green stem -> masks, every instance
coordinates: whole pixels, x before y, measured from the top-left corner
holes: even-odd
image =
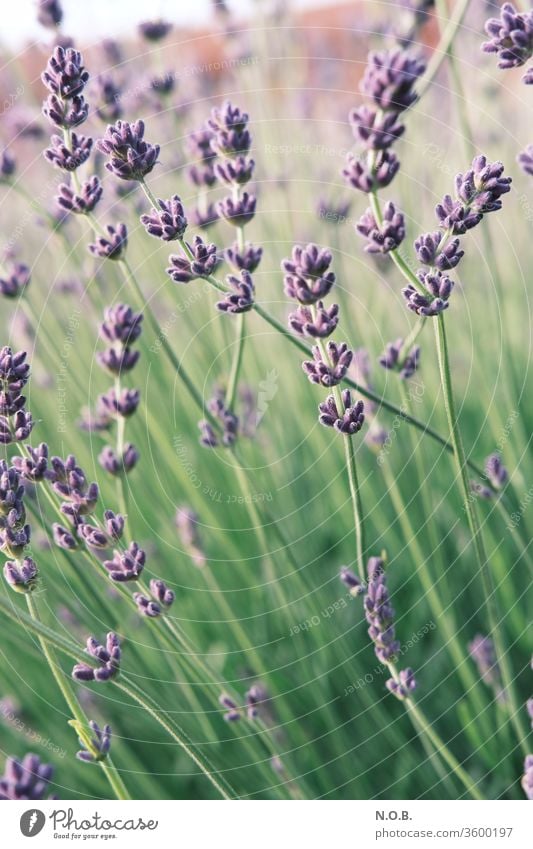
[[[240,313],[237,317],[237,341],[232,363],[230,375],[226,392],[225,404],[227,409],[232,411],[235,401],[237,390],[240,370],[242,361],[246,332],[245,313]]]
[[[477,566],[482,583],[488,622],[494,641],[495,650],[509,702],[510,718],[522,750],[527,756],[528,748],[525,739],[527,735],[522,722],[521,712],[517,704],[514,689],[513,678],[499,624],[500,620],[496,597],[494,591],[490,566],[486,555],[476,510],[469,484],[464,449],[455,407],[444,318],[442,312],[434,321],[439,367],[446,411],[450,433],[451,441],[454,446],[454,454],[464,509],[466,514],[473,542]]]

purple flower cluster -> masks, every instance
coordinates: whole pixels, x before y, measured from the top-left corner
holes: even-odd
[[[159,209],[152,208],[149,214],[143,214],[140,219],[148,234],[165,241],[181,240],[186,232],[188,222],[182,202],[178,195],[174,195],[168,200],[157,199]]]
[[[496,54],[498,58],[498,67],[504,70],[522,66],[533,56],[533,11],[520,12],[510,3],[504,3],[500,11],[500,18],[489,18],[485,25],[485,30],[490,40],[482,44],[482,51],[489,53]],[[533,80],[530,76],[531,68],[523,79],[527,84],[531,84]]]
[[[326,356],[319,346],[313,347],[313,361],[304,361],[302,367],[311,382],[328,388],[338,385],[344,378],[352,361],[353,353],[348,347],[346,343],[337,343],[330,340],[325,350]]]
[[[173,591],[169,589],[165,583],[161,580],[151,579],[150,586],[151,599],[140,593],[135,593],[133,597],[140,613],[143,615],[153,618],[161,615],[162,608],[169,608],[173,603],[175,599],[175,595]]]
[[[367,209],[356,226],[356,230],[368,240],[364,250],[370,253],[387,253],[398,248],[405,237],[405,222],[403,214],[395,209],[394,203],[390,202],[384,206],[382,221],[378,224],[371,209]]]
[[[184,255],[173,254],[169,258],[170,266],[165,270],[174,282],[187,283],[197,279],[207,277],[212,274],[219,261],[216,245],[209,243],[205,243],[200,236],[195,236],[193,244],[184,243]]]
[[[211,414],[220,424],[222,430],[222,434],[220,438],[216,433],[211,423],[206,419],[201,420],[198,424],[200,431],[200,444],[206,447],[216,447],[220,445],[220,441],[226,447],[232,446],[235,442],[237,438],[239,426],[239,420],[237,416],[225,406],[224,397],[218,393],[208,402],[208,409]]]
[[[342,402],[342,409],[338,408],[337,401],[333,395],[328,396],[325,402],[319,404],[319,420],[321,424],[328,427],[332,427],[340,433],[351,436],[360,431],[364,422],[364,405],[362,400],[353,403],[350,390],[343,390],[341,394]]]
[[[81,53],[70,47],[56,46],[41,77],[49,94],[43,105],[43,112],[52,125],[66,132],[65,138],[57,135],[52,136],[52,147],[45,150],[45,157],[58,168],[68,171],[73,171],[87,159],[92,147],[92,139],[72,134],[71,130],[86,121],[88,114],[88,106],[82,93],[90,77],[84,67]]]
[[[110,726],[106,724],[101,730],[96,722],[91,720],[89,724],[92,736],[88,734],[79,737],[79,743],[82,749],[75,754],[80,761],[96,763],[105,760],[110,750],[112,732]]]
[[[403,352],[404,344],[403,339],[399,338],[393,342],[387,343],[384,351],[378,360],[379,364],[386,369],[398,372],[401,378],[406,380],[412,377],[419,367],[420,353],[420,346],[414,345],[409,352]]]
[[[92,659],[98,662],[98,666],[90,666],[84,663],[77,664],[73,667],[72,676],[75,680],[83,682],[95,681],[96,682],[106,682],[116,676],[119,672],[121,655],[120,642],[118,635],[112,631],[107,634],[105,646],[101,644],[92,636],[87,639],[86,646],[86,650]]]
[[[38,0],[37,19],[42,26],[51,29],[56,29],[61,23],[63,19],[63,11],[59,0]]]
[[[40,761],[37,755],[28,752],[21,761],[14,757],[8,757],[5,764],[4,773],[0,780],[0,800],[14,800],[19,801],[44,799],[47,792],[49,783],[53,774],[53,767]]]
[[[285,273],[284,278],[284,284],[285,292],[289,297],[299,301],[302,305],[311,305],[328,295],[335,281],[335,274],[328,270],[332,260],[332,253],[326,248],[320,248],[315,243],[311,243],[306,246],[294,245],[292,252],[292,256],[282,261],[282,268]]]
[[[108,125],[103,138],[97,141],[97,149],[109,157],[106,168],[117,177],[124,180],[143,181],[145,176],[152,171],[159,157],[160,146],[150,144],[144,140],[144,134],[145,126],[142,120],[131,123],[118,119],[114,125]]]
[[[246,270],[242,270],[239,277],[231,275],[226,276],[226,282],[229,288],[224,300],[217,302],[216,307],[222,312],[233,314],[243,313],[251,310],[254,303],[254,284],[250,273]]]
[[[6,274],[0,277],[0,294],[8,298],[16,298],[22,295],[30,282],[31,276],[29,267],[22,263],[14,262],[9,265],[6,270]]]
[[[259,715],[261,704],[266,701],[267,696],[263,687],[259,685],[255,684],[246,691],[244,699],[244,706],[247,718],[251,721],[255,720]],[[232,722],[239,721],[242,717],[241,709],[234,699],[224,692],[219,698],[219,703],[227,710],[223,717],[225,721]]]

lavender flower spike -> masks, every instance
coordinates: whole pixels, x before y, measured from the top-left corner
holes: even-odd
[[[170,241],[182,238],[187,228],[188,224],[183,205],[178,195],[174,195],[168,200],[157,199],[159,209],[152,208],[149,214],[143,214],[140,219],[148,234],[166,241]]]
[[[110,156],[110,160],[105,167],[120,179],[142,181],[146,175],[152,171],[159,157],[160,146],[150,144],[144,140],[144,123],[141,119],[133,123],[118,120],[114,125],[109,125],[103,138],[97,141],[97,150]]]
[[[402,701],[409,697],[410,693],[414,691],[417,685],[412,668],[406,668],[398,673],[397,679],[392,677],[386,681],[386,686],[398,699]]]
[[[72,189],[70,185],[63,183],[58,188],[57,202],[63,209],[78,214],[86,214],[93,211],[102,196],[103,188],[97,176],[93,176],[87,181],[83,183],[78,194]]]
[[[158,604],[145,596],[141,593],[137,592],[133,596],[139,612],[143,615],[152,618],[158,617],[161,613],[161,608]]]
[[[150,579],[150,591],[153,597],[160,603],[166,607],[170,607],[173,603],[175,599],[175,593],[167,587],[167,585],[162,580],[154,579]]]
[[[388,150],[378,151],[375,161],[374,166],[371,170],[350,152],[347,156],[346,165],[342,172],[342,174],[348,184],[354,188],[366,194],[388,186],[394,178],[400,168],[400,162],[394,153]]]
[[[333,395],[328,396],[327,400],[319,405],[319,420],[322,425],[335,428],[340,433],[351,436],[361,430],[365,419],[364,412],[364,405],[362,399],[352,405],[351,394],[349,390],[342,390],[342,402],[345,410],[338,411],[335,399]]]
[[[223,694],[219,697],[219,701],[222,706],[228,710],[224,715],[224,720],[231,722],[240,720],[241,716],[237,704],[227,694]]]
[[[459,249],[460,242],[457,238],[449,241],[443,245],[443,234],[439,231],[434,232],[421,235],[415,241],[414,245],[418,260],[425,265],[434,266],[441,271],[445,271],[450,270],[457,266],[465,252]]]
[[[105,760],[109,752],[111,740],[111,729],[109,725],[105,725],[101,730],[96,722],[91,720],[89,726],[92,732],[92,736],[83,730],[79,737],[79,743],[82,749],[76,753],[76,757],[80,760],[87,762],[99,762]]]

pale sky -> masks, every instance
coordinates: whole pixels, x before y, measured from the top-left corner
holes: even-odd
[[[212,15],[212,4],[209,0],[152,0],[148,3],[144,0],[62,0],[64,11],[64,32],[81,41],[91,41],[104,37],[117,37],[131,35],[140,21],[161,16],[180,25],[207,23]],[[28,41],[38,39],[47,40],[50,36],[36,21],[35,0],[4,0],[1,17],[0,42],[16,48]],[[228,5],[235,14],[245,15],[259,5],[258,0],[228,0]],[[326,5],[339,0],[290,0],[290,5],[296,8]]]

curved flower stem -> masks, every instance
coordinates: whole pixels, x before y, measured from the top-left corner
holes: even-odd
[[[364,557],[365,549],[365,540],[362,503],[359,484],[355,453],[352,436],[345,436],[344,439],[346,462],[348,470],[350,491],[353,509],[354,519],[354,526],[356,542],[357,565],[360,578],[364,583],[365,579]]]
[[[443,31],[439,42],[434,49],[431,60],[428,64],[425,72],[421,78],[418,85],[418,100],[424,95],[431,85],[442,64],[444,61],[457,33],[461,26],[467,11],[470,4],[470,0],[459,0],[448,20],[448,24]]]
[[[64,676],[56,658],[53,650],[43,636],[37,636],[44,656],[59,689],[72,715],[82,728],[89,728],[89,723],[76,697],[68,679]],[[104,760],[100,762],[104,772],[114,793],[119,800],[127,800],[131,798],[116,768],[110,759],[106,758],[107,764]],[[36,623],[40,621],[35,601],[28,592],[26,599],[29,615]]]
[[[455,407],[444,318],[442,312],[434,321],[440,374],[451,439],[454,446],[454,454],[464,508],[472,537],[478,570],[482,583],[489,627],[493,637],[497,659],[501,669],[503,683],[508,696],[510,718],[523,753],[528,755],[528,748],[525,740],[527,733],[523,725],[521,713],[516,700],[512,670],[509,663],[500,627],[500,621],[497,602],[494,590],[490,566],[485,550],[475,506],[473,502],[466,470],[466,460]]]
[[[212,769],[205,756],[201,756],[183,730],[175,731],[176,723],[170,724],[165,713],[157,708],[145,694],[141,695],[133,685],[129,686],[119,681],[114,685],[130,698],[135,701],[164,728],[167,733],[190,758],[206,777],[223,799],[227,800],[236,798],[236,794],[225,778],[216,776],[216,771]]]

